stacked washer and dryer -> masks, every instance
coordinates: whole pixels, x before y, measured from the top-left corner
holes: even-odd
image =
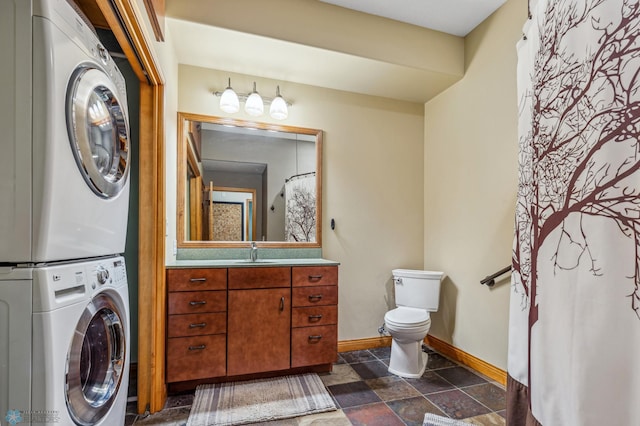
[[[125,81],[110,56],[99,41],[91,25],[71,0],[2,0],[0,4],[0,79],[4,86],[0,104],[0,425],[31,424],[71,425],[124,425],[129,371],[129,312],[128,289],[124,258],[129,197],[129,141]]]

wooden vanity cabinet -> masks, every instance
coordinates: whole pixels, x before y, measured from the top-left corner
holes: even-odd
[[[241,375],[270,371],[287,370],[290,366],[291,304],[291,267],[252,267],[248,268],[229,268],[227,369],[227,375]]]
[[[338,268],[334,266],[292,267],[292,324],[291,347],[291,368],[334,363],[337,358],[337,332]]]
[[[330,367],[337,359],[338,266],[252,266],[223,268],[179,268],[167,270],[168,303],[166,383],[196,381],[206,379],[231,380],[235,377],[291,370],[304,371],[305,367],[313,367],[313,371]]]
[[[191,380],[207,377],[226,376],[226,341],[227,269],[169,269],[167,273],[168,304],[166,371],[166,379],[168,383]]]

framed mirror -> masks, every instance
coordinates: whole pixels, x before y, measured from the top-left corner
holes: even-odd
[[[322,130],[285,126],[185,113],[178,113],[177,230],[178,248],[207,248],[246,247],[251,240],[263,247],[321,247],[322,151]]]

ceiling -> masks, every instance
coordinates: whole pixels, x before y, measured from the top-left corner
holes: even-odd
[[[507,0],[271,0],[267,2],[260,0],[166,0],[166,21],[179,63],[244,75],[260,77],[278,81],[283,93],[287,93],[286,82],[290,82],[423,104],[459,80],[464,74],[464,37]]]
[[[323,2],[366,13],[399,21],[459,36],[465,36],[506,1],[506,0],[376,0],[319,0]]]

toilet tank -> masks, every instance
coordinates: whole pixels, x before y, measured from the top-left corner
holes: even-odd
[[[437,312],[439,305],[439,296],[443,272],[435,271],[414,270],[404,269],[394,269],[392,272],[394,281],[396,306],[403,306],[424,309],[430,312]]]

